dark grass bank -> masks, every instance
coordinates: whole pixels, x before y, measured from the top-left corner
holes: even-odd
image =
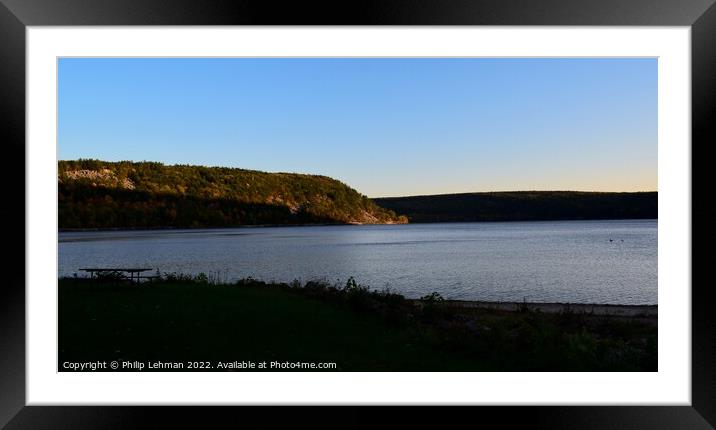
[[[657,334],[656,317],[631,318],[575,312],[570,309],[556,313],[546,313],[522,307],[516,310],[450,307],[436,293],[416,302],[388,292],[373,292],[351,280],[344,287],[317,282],[285,284],[260,282],[250,279],[231,284],[211,284],[206,279],[171,276],[151,283],[132,285],[110,280],[95,282],[72,279],[59,279],[59,334],[58,371],[69,370],[67,363],[106,363],[105,371],[113,370],[107,365],[115,360],[123,371],[264,371],[296,370],[343,371],[657,371]],[[182,363],[180,369],[167,363]],[[311,364],[328,368],[307,368]]]

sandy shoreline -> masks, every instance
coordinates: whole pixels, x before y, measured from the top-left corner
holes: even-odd
[[[566,311],[595,315],[634,317],[647,317],[654,318],[658,316],[658,305],[623,305],[601,304],[556,303],[514,302],[462,301],[464,300],[447,300],[443,303],[448,307],[461,308],[479,308],[512,311],[518,311],[524,307],[532,311],[539,311],[545,313],[558,313]],[[415,304],[419,303],[419,300],[414,300]]]

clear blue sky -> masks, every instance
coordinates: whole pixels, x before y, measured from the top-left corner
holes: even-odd
[[[483,191],[530,190],[634,191],[657,189],[657,59],[641,59],[349,58],[123,59],[63,59],[59,60],[59,159],[91,158],[238,167],[265,171],[321,174],[337,178],[371,197]]]

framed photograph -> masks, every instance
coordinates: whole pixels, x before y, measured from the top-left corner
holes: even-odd
[[[25,211],[8,211],[14,240],[25,252],[9,252],[3,314],[2,423],[14,428],[118,427],[164,422],[168,409],[139,406],[333,405],[333,413],[358,419],[371,405],[471,405],[511,426],[531,424],[584,428],[712,428],[716,421],[713,324],[706,288],[694,280],[694,216],[705,213],[691,197],[700,183],[694,149],[710,142],[714,95],[716,8],[707,1],[665,5],[556,2],[547,6],[460,2],[441,5],[418,2],[407,8],[386,2],[363,4],[349,17],[324,4],[275,10],[249,2],[212,6],[177,2],[170,13],[156,4],[2,1],[3,125],[17,172],[26,187],[10,186]],[[190,413],[172,408],[172,415],[189,424]],[[199,423],[211,410],[191,408]],[[519,412],[504,418],[504,405]]]

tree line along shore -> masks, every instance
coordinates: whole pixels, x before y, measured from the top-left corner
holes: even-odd
[[[235,168],[182,165],[166,165],[155,162],[114,162],[81,159],[58,161],[58,194],[59,228],[63,230],[107,229],[184,228],[297,225],[356,224],[391,224],[440,222],[619,219],[640,219],[657,218],[657,192],[617,193],[557,191],[496,192],[381,198],[369,198],[348,185],[326,176],[289,173],[271,173]]]

